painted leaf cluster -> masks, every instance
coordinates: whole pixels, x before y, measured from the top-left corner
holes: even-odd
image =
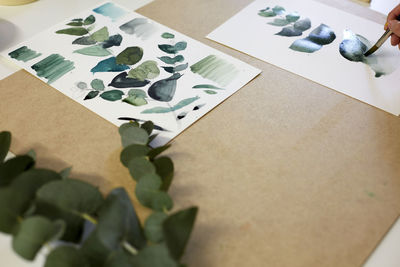
[[[316,52],[322,48],[322,46],[332,43],[336,38],[336,36],[333,30],[328,26],[324,24],[322,24],[319,26],[310,33],[307,38],[296,40],[290,47],[290,49],[301,52],[310,53]]]
[[[69,178],[70,168],[57,172],[51,170],[35,168],[35,157],[24,155],[5,161],[11,142],[11,134],[7,132],[0,132],[0,231],[12,235],[12,246],[15,252],[26,260],[34,260],[39,251],[45,246],[49,250],[46,254],[45,267],[65,266],[69,267],[126,266],[146,266],[151,267],[182,266],[181,259],[193,228],[198,209],[193,207],[172,213],[173,201],[167,192],[173,180],[174,166],[170,158],[161,155],[170,145],[154,148],[148,145],[154,138],[152,122],[138,123],[132,121],[121,126],[119,130],[124,149],[121,154],[121,162],[128,168],[131,175],[137,182],[135,192],[140,203],[152,210],[152,214],[142,224],[138,217],[127,192],[122,188],[115,188],[104,198],[97,187],[80,180]],[[145,92],[141,90],[130,91],[130,96],[145,97]],[[91,87],[102,89],[104,84],[98,80],[92,80]],[[31,151],[29,155],[36,155]]]

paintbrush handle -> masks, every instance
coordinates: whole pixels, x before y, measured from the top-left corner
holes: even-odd
[[[389,29],[388,29],[377,42],[376,45],[378,47],[379,47],[390,37],[393,32]]]

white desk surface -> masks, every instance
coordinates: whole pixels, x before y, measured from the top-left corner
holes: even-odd
[[[12,7],[0,6],[0,52],[26,39],[31,37],[36,33],[46,28],[55,23],[63,20],[71,16],[78,11],[84,10],[103,1],[99,0],[39,0],[39,1],[23,6]],[[364,267],[400,267],[400,254],[398,250],[400,243],[400,220],[398,220],[376,249],[365,264]],[[5,267],[42,267],[44,263],[44,256],[47,252],[42,250],[34,262],[28,262],[20,258],[12,251],[11,244],[11,237],[0,233],[0,258]],[[381,13],[386,14],[400,1],[396,0],[372,0],[370,8]],[[20,69],[0,56],[0,80]],[[134,10],[152,1],[153,0],[116,0],[114,1]],[[42,16],[43,12],[47,16]]]

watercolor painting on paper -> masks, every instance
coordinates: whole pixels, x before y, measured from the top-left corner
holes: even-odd
[[[49,29],[29,40],[7,51],[5,56],[53,87],[118,126],[127,121],[143,121],[152,120],[159,135],[153,145],[165,144],[183,130],[242,87],[259,74],[259,70],[140,15],[113,3],[107,2],[79,14]]]
[[[283,0],[256,0],[216,29],[206,37],[210,39],[265,61],[357,99],[395,115],[400,115],[400,91],[393,85],[400,83],[400,54],[396,48],[391,47],[390,41],[386,42],[383,47],[371,56],[365,57],[364,54],[384,32],[382,25],[317,2],[312,0],[297,1]]]

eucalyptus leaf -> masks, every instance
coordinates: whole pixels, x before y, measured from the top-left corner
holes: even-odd
[[[109,36],[108,28],[107,27],[103,27],[92,34],[90,36],[92,39],[98,42],[103,42],[107,40],[108,40]]]
[[[0,132],[0,164],[3,162],[7,155],[9,151],[11,143],[11,133],[6,131],[2,131],[4,132]]]
[[[178,263],[172,259],[168,250],[165,246],[165,244],[158,244],[156,245],[149,246],[140,251],[138,255],[134,257],[132,266],[139,267],[179,267]]]
[[[165,239],[167,246],[172,256],[177,260],[181,258],[183,254],[191,234],[198,211],[198,207],[193,207],[177,212],[171,215],[164,221],[163,226],[164,239]]]
[[[98,96],[100,92],[98,91],[91,91],[85,96],[84,100],[89,100],[94,98]]]
[[[90,184],[79,180],[71,179],[63,179],[65,180],[51,182],[43,186],[37,193],[37,198],[42,201],[49,203],[63,210],[76,214],[95,214],[104,201],[102,195],[98,189]]]
[[[96,20],[94,16],[93,15],[89,15],[91,16],[86,17],[83,23],[85,25],[89,25],[93,24]]]
[[[88,261],[83,254],[83,253],[76,248],[71,246],[59,246],[51,251],[49,255],[47,256],[46,261],[44,267],[90,267],[90,265]]]
[[[69,28],[56,31],[57,34],[64,34],[71,35],[80,36],[84,35],[88,33],[87,29],[86,29],[82,27],[77,27],[73,28]]]
[[[130,267],[134,266],[133,259],[134,256],[123,250],[119,250],[121,251],[115,251],[111,253],[102,267]]]
[[[149,175],[156,174],[156,169],[154,165],[145,157],[135,157],[130,160],[128,164],[128,168],[133,179],[137,181],[139,181],[145,176]]]
[[[108,249],[104,244],[99,238],[98,232],[96,228],[95,230],[91,232],[87,239],[85,239],[82,245],[81,249],[82,253],[88,261],[89,262],[91,266],[103,266],[104,262],[106,262],[108,258],[111,254],[112,250]]]
[[[167,192],[172,182],[174,173],[174,166],[172,160],[168,157],[161,157],[154,160],[154,164],[156,168],[157,173],[162,179],[162,185],[160,189]]]
[[[171,144],[168,144],[163,146],[157,147],[153,149],[147,154],[150,159],[151,160],[152,160],[163,152],[167,150],[169,147],[170,149]]]
[[[148,240],[154,243],[158,243],[162,241],[163,241],[163,224],[164,220],[168,217],[168,215],[162,212],[153,212],[146,220],[144,226],[144,231],[146,236]]]
[[[147,135],[151,135],[151,134],[154,129],[154,123],[150,121],[147,121],[141,125],[141,128],[145,130],[147,130],[145,131],[149,134]]]
[[[105,100],[110,101],[114,101],[121,100],[124,94],[125,93],[119,90],[108,90],[110,91],[106,91],[101,94],[100,93],[100,97],[104,99]]]
[[[38,252],[45,244],[62,236],[65,229],[65,224],[63,221],[59,221],[53,222],[48,219],[44,217],[38,216],[34,216],[26,219],[22,221],[17,232],[12,241],[12,246],[15,252],[22,257],[27,260],[33,260]]]
[[[145,130],[137,127],[129,123],[126,123],[121,126],[119,130],[121,137],[123,147],[126,147],[132,144],[146,145],[147,144],[149,135],[148,134]]]
[[[105,87],[103,81],[99,79],[95,79],[91,81],[91,84],[92,88],[98,91],[101,91],[105,89]]]
[[[156,174],[148,174],[141,177],[136,186],[135,191],[137,197],[140,203],[145,206],[157,211],[163,211],[172,209],[173,204],[171,199],[168,194],[164,192],[159,190],[162,184],[161,178]]]
[[[143,55],[143,49],[139,47],[135,46],[133,47],[129,47],[122,51],[116,58],[117,65],[118,64],[133,65],[137,63],[142,59]]]
[[[138,249],[142,248],[146,245],[146,241],[140,223],[130,199],[124,188],[118,188],[113,190],[112,190],[105,200],[104,204],[99,212],[99,218],[97,228],[97,233],[100,241],[109,249],[114,250],[122,247],[124,242],[126,242]]]
[[[0,187],[8,185],[12,180],[20,174],[27,170],[32,169],[35,164],[35,162],[32,157],[25,155],[21,156],[17,156],[8,160],[2,164],[0,164]]]
[[[163,62],[167,64],[175,64],[179,62],[183,62],[184,61],[184,57],[182,55],[178,55],[174,57],[173,58],[168,56],[163,56],[158,58]]]
[[[148,146],[144,145],[140,145],[135,144],[125,147],[122,151],[120,157],[120,159],[124,166],[128,167],[128,163],[129,163],[131,159],[138,157],[144,157],[148,154],[151,149]]]
[[[152,199],[151,208],[156,211],[162,211],[166,212],[171,210],[173,207],[173,202],[171,198],[167,193],[163,191],[159,191],[152,196]]]

